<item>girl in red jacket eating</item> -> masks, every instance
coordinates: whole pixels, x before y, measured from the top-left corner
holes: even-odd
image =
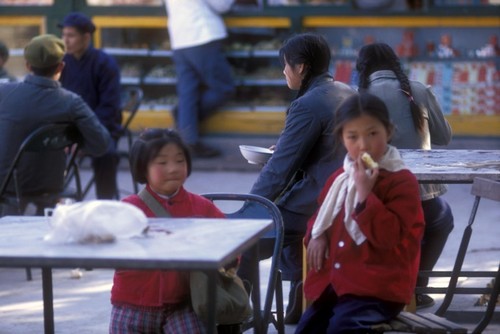
[[[296,333],[369,333],[372,325],[387,321],[396,316],[411,299],[415,286],[419,262],[421,240],[424,228],[424,221],[421,207],[417,180],[404,164],[396,148],[388,145],[393,129],[386,106],[379,98],[367,93],[362,93],[346,99],[337,110],[335,134],[348,150],[342,168],[333,173],[325,185],[319,197],[319,209],[309,222],[306,237],[308,272],[304,287],[305,297],[313,302],[301,317]],[[361,157],[367,152],[376,163],[373,167]]]
[[[111,298],[112,308],[109,333],[167,333],[171,334],[184,333],[196,334],[205,332],[204,325],[192,309],[190,300],[189,277],[188,272],[162,271],[115,270]],[[146,184],[146,190],[152,196],[174,217],[197,217],[224,218],[223,214],[208,200],[185,190],[183,185],[191,170],[191,160],[188,148],[183,142],[177,132],[167,129],[151,129],[143,132],[133,146],[130,153],[130,166],[135,181]],[[149,217],[156,216],[138,195],[132,195],[122,200],[137,206]],[[168,244],[164,250],[168,252]]]

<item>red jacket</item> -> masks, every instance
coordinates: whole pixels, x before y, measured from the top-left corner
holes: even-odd
[[[304,287],[305,296],[311,300],[316,300],[330,283],[338,296],[349,294],[360,296],[376,297],[382,300],[408,304],[415,288],[420,256],[420,245],[424,229],[424,221],[416,178],[407,170],[392,172],[381,170],[373,190],[366,199],[365,206],[354,211],[352,216],[367,239],[361,245],[356,245],[344,227],[344,213],[343,209],[334,220],[333,225],[325,232],[330,236],[329,257],[320,271],[310,270],[307,275]],[[344,169],[340,169],[330,176],[319,197],[319,205],[323,202],[330,187],[335,179]],[[308,231],[305,238],[305,244],[309,243],[311,230],[318,212],[308,221]]]
[[[189,277],[187,272],[165,271],[153,271],[119,270],[115,271],[111,293],[111,303],[121,303],[139,306],[161,306],[165,304],[176,304],[186,301],[189,295]],[[166,208],[173,217],[195,217],[224,218],[224,214],[216,208],[213,203],[201,196],[188,192],[183,188],[180,189],[178,194],[168,200],[162,198],[158,196],[147,186],[148,191]],[[139,197],[138,195],[132,195],[122,200],[134,205],[143,210],[147,217],[156,217],[153,213]],[[164,250],[168,251],[168,245],[166,245]]]

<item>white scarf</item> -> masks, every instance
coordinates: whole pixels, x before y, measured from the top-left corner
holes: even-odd
[[[346,155],[343,166],[344,170],[335,180],[331,186],[320,208],[312,229],[312,238],[315,239],[319,236],[332,225],[334,219],[340,211],[343,204],[345,211],[344,223],[347,231],[353,240],[359,245],[365,241],[366,237],[360,229],[358,224],[352,218],[352,213],[354,209],[354,204],[358,202],[358,195],[355,187],[353,174],[354,170],[354,162]],[[407,169],[398,151],[394,146],[388,145],[387,151],[379,162],[379,168],[394,172],[404,169]]]

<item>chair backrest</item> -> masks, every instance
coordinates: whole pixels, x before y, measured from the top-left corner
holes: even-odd
[[[130,150],[132,146],[133,137],[133,133],[129,130],[130,125],[138,111],[142,102],[143,98],[143,92],[141,88],[135,86],[125,87],[122,91],[122,111],[128,112],[128,116],[123,124],[123,130],[120,137],[116,139],[119,141],[121,137],[126,137],[126,149],[119,149],[118,151],[119,159],[124,158],[128,160]],[[138,184],[132,179],[133,185],[134,193],[138,193]],[[89,187],[87,186],[84,195],[88,192]],[[121,147],[120,145],[117,146]]]
[[[264,305],[263,316],[263,323],[267,326],[270,320],[273,298],[278,280],[279,263],[282,249],[284,233],[283,219],[279,210],[275,204],[267,199],[258,195],[248,194],[220,193],[201,194],[212,201],[232,201],[241,202],[242,206],[234,212],[225,213],[227,218],[236,218],[273,219],[274,228],[267,236],[275,237],[275,243],[271,263],[271,270],[268,282]]]
[[[143,99],[143,93],[142,89],[138,87],[133,86],[131,87],[125,87],[122,91],[122,111],[130,112],[123,125],[124,131],[127,131],[130,125],[136,114],[139,109]]]
[[[73,149],[65,168],[65,174],[69,173],[69,169],[77,168],[75,160],[79,145],[83,141],[80,133],[74,124],[66,123],[53,123],[40,126],[26,137],[21,144],[11,164],[0,188],[0,195],[4,194],[12,178],[16,178],[16,172],[20,159],[25,152],[41,152],[58,151],[74,145]],[[20,189],[16,186],[16,195],[19,199],[20,193]],[[16,180],[14,180],[16,185]]]

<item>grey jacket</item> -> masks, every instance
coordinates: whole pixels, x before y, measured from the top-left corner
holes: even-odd
[[[341,166],[345,151],[334,153],[335,141],[333,137],[334,119],[334,113],[339,104],[347,97],[356,92],[344,83],[334,81],[328,73],[324,73],[313,80],[309,88],[303,95],[292,102],[287,113],[284,129],[278,139],[274,153],[262,170],[252,188],[250,193],[260,195],[272,201],[277,201],[277,205],[290,211],[306,215],[312,215],[317,207],[317,197],[329,175]]]
[[[430,87],[416,81],[410,81],[410,85],[412,90],[414,100],[424,113],[425,124],[422,137],[415,128],[410,109],[410,104],[407,96],[401,92],[399,83],[394,72],[389,70],[383,70],[372,73],[369,77],[370,84],[367,91],[377,96],[383,100],[388,108],[391,119],[395,126],[395,131],[390,143],[398,148],[407,149],[431,149],[431,145],[446,145],[450,142],[452,134],[450,126],[444,116],[437,100]],[[445,185],[421,185],[420,187],[422,200],[430,199],[444,194],[447,189]]]
[[[2,182],[13,159],[21,143],[30,133],[41,125],[56,122],[67,122],[74,123],[81,133],[84,141],[82,148],[86,153],[97,156],[104,154],[108,149],[111,142],[111,138],[108,131],[101,124],[94,113],[83,101],[79,96],[61,87],[59,82],[41,76],[28,75],[23,82],[0,85],[0,148],[0,182]],[[53,154],[32,155],[28,160],[22,162],[21,173],[21,189],[25,192],[35,193],[39,191],[48,190],[58,191],[63,189],[61,176],[65,163],[65,152],[57,152]]]

